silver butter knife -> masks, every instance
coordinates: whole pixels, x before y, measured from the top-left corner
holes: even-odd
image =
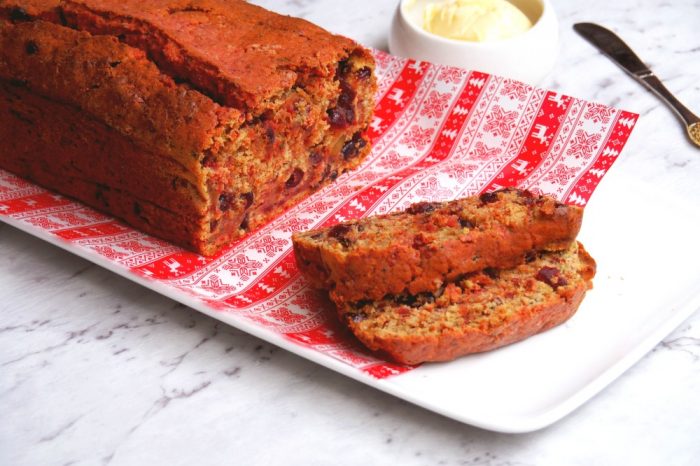
[[[684,123],[689,138],[696,146],[700,147],[700,118],[694,114],[672,95],[650,68],[642,62],[627,44],[611,31],[599,25],[592,23],[578,23],[573,26],[578,33],[619,66],[634,79],[651,91],[670,107]]]

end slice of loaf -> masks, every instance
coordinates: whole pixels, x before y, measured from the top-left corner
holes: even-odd
[[[376,86],[373,54],[362,46],[303,20],[280,15],[240,0],[4,0],[0,2],[0,167],[128,222],[134,227],[204,255],[216,254],[230,243],[265,224],[345,172],[358,166],[371,150],[366,130],[371,120]]]
[[[596,264],[580,243],[574,242],[567,250],[555,252],[542,252],[528,261],[509,269],[488,269],[468,274],[442,286],[436,293],[423,293],[415,295],[399,295],[375,301],[365,301],[341,304],[338,309],[340,318],[365,346],[373,350],[378,351],[401,363],[414,364],[430,361],[447,361],[467,354],[486,351],[516,342],[563,323],[575,313],[587,290],[591,288],[591,280],[595,274]]]
[[[444,285],[462,275],[489,267],[502,268],[515,266],[536,250],[563,250],[573,242],[580,228],[583,210],[579,207],[561,204],[552,198],[512,188],[442,203],[418,203],[401,212],[345,222],[328,228],[303,232],[292,236],[298,266],[313,286],[329,290],[331,298],[337,303],[382,299],[385,295],[412,294],[434,292]]]

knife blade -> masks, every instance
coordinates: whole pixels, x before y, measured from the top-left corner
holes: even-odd
[[[619,66],[625,71],[636,78],[642,78],[653,73],[648,66],[644,64],[641,60],[626,43],[611,31],[599,25],[592,23],[576,23],[573,27],[578,33]]]
[[[648,66],[644,64],[628,45],[613,32],[599,25],[592,23],[576,23],[573,27],[580,35],[621,68],[634,79],[663,100],[677,115],[685,124],[692,141],[700,147],[700,138],[695,138],[690,128],[700,124],[700,118],[694,114],[679,101],[675,97],[664,85]]]

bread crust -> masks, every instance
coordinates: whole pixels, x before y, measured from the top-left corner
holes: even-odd
[[[352,41],[341,36],[333,35],[303,19],[271,14],[267,10],[244,1],[229,0],[85,0],[65,0],[63,4],[63,13],[68,25],[96,34],[122,35],[126,43],[145,50],[163,69],[189,82],[223,105],[255,111],[264,101],[289,89],[313,75],[332,77],[338,62],[355,51],[363,55],[368,53]]]
[[[199,191],[196,182],[190,180],[192,173],[168,157],[146,152],[131,140],[98,120],[88,117],[77,108],[46,99],[22,87],[0,82],[0,120],[7,123],[0,126],[0,140],[14,141],[7,153],[3,152],[7,146],[0,144],[0,158],[4,160],[4,168],[44,186],[50,186],[57,191],[76,198],[99,210],[109,212],[141,230],[167,240],[179,242],[190,249],[197,250],[206,247],[207,239],[198,233],[206,226],[201,223],[207,209],[206,200]],[[155,172],[150,166],[155,160],[163,169]]]

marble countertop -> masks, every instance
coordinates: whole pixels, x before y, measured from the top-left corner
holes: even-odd
[[[700,313],[695,313],[627,372],[575,412],[551,426],[532,433],[513,435],[489,432],[458,423],[361,384],[223,324],[2,223],[0,228],[0,465],[275,464],[307,465],[324,464],[483,465],[696,464],[700,454]],[[639,2],[634,0],[553,1],[560,22],[561,44],[557,66],[542,86],[639,113],[641,121],[615,166],[648,184],[650,190],[666,190],[681,194],[700,210],[700,149],[691,147],[672,113],[573,32],[570,25],[581,20],[601,23],[620,33],[680,100],[700,114],[700,37],[697,32],[700,4],[696,0]],[[276,11],[303,17],[375,48],[386,49],[388,26],[397,0],[268,0],[256,2]],[[672,270],[660,271],[659,281],[674,279]]]

